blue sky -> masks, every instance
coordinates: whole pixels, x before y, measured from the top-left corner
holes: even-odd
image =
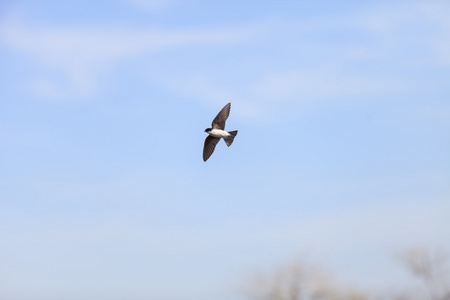
[[[387,286],[408,281],[394,260],[395,254],[415,245],[450,249],[450,155],[450,4],[445,1],[253,1],[119,0],[115,1],[23,1],[0,2],[0,239],[0,293],[7,299],[184,299],[243,299],[238,290],[244,277],[256,267],[267,268],[306,253],[347,281],[369,286]],[[202,161],[204,130],[227,102],[233,103],[227,129],[240,131],[231,148],[220,142],[207,164]]]

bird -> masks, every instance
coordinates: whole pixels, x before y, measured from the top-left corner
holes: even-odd
[[[238,132],[237,130],[228,132],[224,130],[225,128],[225,122],[230,114],[231,103],[227,103],[222,109],[214,119],[212,122],[212,128],[205,129],[205,131],[208,135],[205,140],[203,152],[203,160],[206,162],[210,157],[213,153],[218,142],[219,142],[222,137],[228,147],[232,144]]]

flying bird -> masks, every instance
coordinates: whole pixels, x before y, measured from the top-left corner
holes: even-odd
[[[205,132],[209,134],[209,135],[205,140],[203,152],[203,160],[206,162],[213,153],[218,142],[223,138],[228,147],[232,144],[234,139],[238,132],[237,130],[228,132],[224,130],[225,128],[225,122],[230,114],[231,102],[225,105],[212,122],[212,128],[205,129]]]

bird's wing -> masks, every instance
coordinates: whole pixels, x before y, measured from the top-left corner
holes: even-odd
[[[220,138],[216,138],[211,136],[208,136],[205,140],[203,152],[203,160],[206,162],[213,153],[217,144],[220,140]]]
[[[225,105],[215,118],[212,123],[212,128],[215,129],[219,129],[224,130],[225,128],[225,122],[227,119],[229,115],[231,106],[231,103],[227,103],[229,104]]]

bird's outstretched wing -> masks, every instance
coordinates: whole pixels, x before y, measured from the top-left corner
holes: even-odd
[[[225,128],[225,122],[227,119],[229,115],[231,106],[231,103],[229,103],[225,105],[215,118],[212,123],[212,128],[215,129],[219,129],[224,130]]]
[[[208,136],[205,140],[203,152],[203,160],[206,162],[213,153],[217,144],[220,140],[220,138],[216,138],[211,136]]]

